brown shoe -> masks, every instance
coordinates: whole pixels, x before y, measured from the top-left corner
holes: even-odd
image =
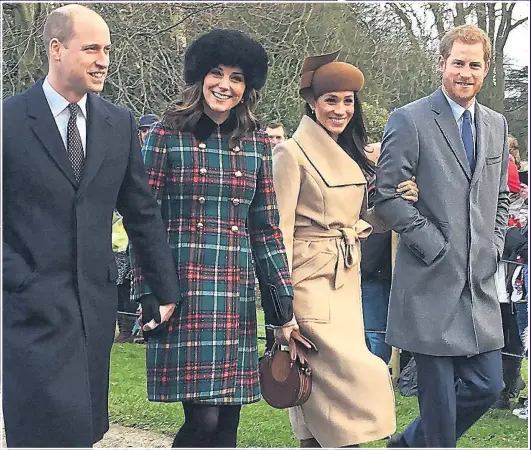
[[[114,341],[114,343],[121,344],[128,343],[132,343],[133,341],[133,337],[131,332],[129,332],[121,331],[117,336]]]
[[[321,446],[318,441],[314,438],[310,438],[308,439],[304,439],[300,441],[300,448],[321,448]]]

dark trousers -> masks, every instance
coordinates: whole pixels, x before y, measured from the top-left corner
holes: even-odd
[[[387,325],[387,320],[390,290],[391,285],[390,281],[376,278],[362,279],[361,285],[362,291],[362,303],[366,342],[369,350],[388,364],[391,358],[392,351],[392,347],[385,343],[385,333]]]
[[[495,350],[470,357],[460,356],[456,357],[432,356],[415,353],[413,355],[416,361],[418,377],[418,399],[420,410],[420,416],[407,427],[403,434],[404,439],[409,447],[456,447],[456,440],[481,417],[495,401],[503,388],[501,350]]]

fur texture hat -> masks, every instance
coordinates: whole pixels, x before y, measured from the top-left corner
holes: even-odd
[[[184,61],[184,75],[186,84],[192,84],[202,80],[212,68],[220,64],[228,66],[241,68],[244,74],[247,92],[252,88],[259,90],[264,86],[266,80],[268,68],[268,56],[262,45],[241,31],[230,29],[215,29],[201,36],[187,48]]]

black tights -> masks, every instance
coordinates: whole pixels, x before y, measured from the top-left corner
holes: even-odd
[[[185,421],[175,437],[171,448],[197,447],[204,448],[227,447],[236,448],[237,434],[240,416],[241,405],[228,405],[214,406],[188,402],[183,404],[185,417]]]

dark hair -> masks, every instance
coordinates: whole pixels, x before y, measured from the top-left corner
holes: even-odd
[[[266,125],[266,128],[277,129],[277,128],[281,128],[285,131],[284,132],[286,131],[284,125],[280,122],[271,122]]]
[[[163,114],[162,123],[171,129],[180,131],[189,130],[193,130],[195,126],[203,114],[203,96],[202,92],[203,82],[199,81],[193,84],[185,86],[180,98],[171,102]],[[243,103],[239,103],[230,111],[234,116],[235,127],[230,133],[229,145],[235,145],[239,139],[249,132],[251,132],[259,128],[258,122],[253,112],[259,100],[259,92],[254,89],[250,89],[247,98],[243,97]]]
[[[365,128],[361,101],[359,99],[357,92],[354,92],[354,111],[353,116],[343,131],[338,137],[337,143],[360,167],[364,174],[368,177],[372,176],[376,173],[376,168],[374,163],[368,159],[365,153],[365,148],[368,143],[367,133]],[[305,108],[305,113],[317,123],[316,116],[307,102]]]

